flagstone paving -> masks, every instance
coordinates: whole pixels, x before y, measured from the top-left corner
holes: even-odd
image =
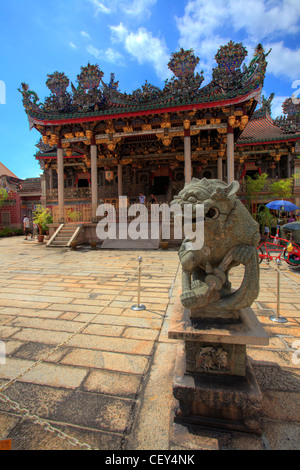
[[[173,306],[181,281],[181,271],[176,250],[137,251],[91,250],[86,246],[76,250],[48,248],[36,242],[24,241],[22,237],[0,239],[0,339],[6,350],[5,364],[0,364],[0,422],[0,439],[12,439],[12,449],[78,449],[83,448],[121,450],[155,449],[159,450],[214,449],[299,449],[300,435],[299,388],[300,336],[300,271],[281,265],[280,313],[289,320],[283,324],[272,322],[269,316],[277,312],[277,275],[275,269],[265,264],[260,265],[261,286],[259,296],[253,305],[254,311],[270,337],[270,346],[246,348],[263,394],[262,419],[263,435],[259,436],[186,428],[172,423],[172,411],[174,404],[172,393],[172,382],[178,342],[168,339],[168,330]],[[138,256],[142,256],[141,303],[147,306],[145,310],[135,311],[130,308],[137,303],[137,278]],[[232,274],[232,285],[240,285],[242,272],[239,267]],[[59,431],[48,432],[49,425]]]

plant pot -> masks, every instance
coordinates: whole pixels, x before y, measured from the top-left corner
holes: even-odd
[[[91,249],[92,249],[96,250],[97,248],[97,242],[90,242]]]
[[[166,241],[162,241],[161,244],[161,246],[163,250],[167,250],[168,248],[168,242]]]
[[[40,234],[36,237],[38,238],[38,242],[42,243],[44,240],[44,235],[40,235]]]
[[[71,248],[72,250],[76,250],[77,246],[77,241],[73,241],[72,243],[71,241]]]

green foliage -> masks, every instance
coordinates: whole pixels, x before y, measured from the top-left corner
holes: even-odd
[[[22,229],[13,229],[6,227],[5,227],[0,230],[0,237],[5,237],[17,235],[22,235],[23,233]]]
[[[274,181],[271,186],[270,189],[275,199],[287,199],[292,197],[293,195],[293,187],[294,177],[289,177],[291,178],[283,179],[279,179],[278,181]]]
[[[259,194],[263,189],[266,183],[268,176],[265,172],[260,175],[257,174],[255,178],[252,178],[248,176],[246,176],[246,187],[247,203],[248,209],[254,218],[256,218],[256,214],[254,214],[254,204],[257,203],[258,196]]]
[[[75,221],[80,220],[81,216],[82,216],[81,211],[80,211],[69,209],[67,212],[67,216],[69,220],[74,222]]]
[[[44,208],[42,205],[38,205],[36,210],[34,211],[33,216],[33,222],[37,224],[39,228],[39,233],[41,234],[47,231],[48,229],[48,225],[52,223],[53,223],[53,218],[48,208]]]
[[[8,194],[6,190],[4,188],[0,188],[0,210],[6,200],[8,199]]]
[[[271,229],[272,222],[274,218],[270,211],[266,206],[262,205],[261,204],[258,208],[257,217],[257,221],[259,224],[261,233],[263,233],[264,229],[266,226],[270,228],[268,229]]]

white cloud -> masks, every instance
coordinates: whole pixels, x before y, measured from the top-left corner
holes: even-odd
[[[121,64],[123,58],[122,54],[117,51],[112,49],[113,48],[108,48],[105,52],[105,56],[108,62]]]
[[[128,31],[126,27],[124,27],[122,21],[119,25],[115,26],[110,26],[110,27],[112,33],[111,38],[112,42],[124,42],[126,39],[127,34],[128,36]]]
[[[104,50],[99,49],[92,45],[88,45],[90,46],[87,46],[86,50],[98,60],[102,60],[120,65],[123,65],[123,58],[122,54],[117,51],[112,49],[113,48],[109,48],[104,51]]]
[[[111,9],[110,8],[105,6],[103,3],[98,0],[87,0],[94,6],[95,10],[95,14],[97,17],[98,13],[110,14],[111,13]]]
[[[96,16],[100,13],[109,14],[119,12],[123,13],[125,15],[129,18],[141,19],[150,18],[151,14],[151,7],[156,4],[157,0],[103,0],[101,3],[100,0],[86,0],[94,6]]]
[[[89,33],[88,33],[85,31],[81,31],[80,33],[82,37],[87,38],[85,39],[90,39],[90,37]]]
[[[101,57],[102,53],[101,51],[92,45],[90,45],[86,47],[87,52],[88,52],[96,58],[99,59]]]
[[[282,115],[283,115],[282,105],[284,101],[288,98],[290,97],[286,96],[279,96],[275,95],[272,101],[271,106],[271,115],[273,119]]]
[[[70,41],[69,44],[70,47],[74,49],[77,49],[77,47],[74,43]]]
[[[124,2],[123,10],[126,15],[133,17],[144,17],[149,18],[151,15],[151,7],[155,5],[157,0],[133,0],[129,2]]]
[[[275,43],[270,43],[266,45],[266,48],[273,48],[267,59],[268,63],[268,72],[272,74],[277,77],[286,77],[292,80],[300,79],[300,47],[296,50],[292,50],[284,46],[283,41]]]
[[[213,65],[213,58],[220,46],[228,43],[228,35],[239,34],[250,55],[251,49],[260,42],[263,42],[266,52],[271,46],[273,50],[268,57],[269,66],[267,70],[277,76],[284,75],[291,79],[300,77],[296,70],[299,66],[299,50],[294,50],[284,46],[280,39],[286,35],[298,33],[300,29],[300,0],[249,0],[245,2],[233,0],[216,0],[212,3],[205,0],[188,0],[182,17],[176,19],[178,29],[180,33],[180,47],[189,48],[193,47],[204,65],[204,70],[209,70]]]
[[[149,63],[154,67],[155,71],[159,78],[163,79],[171,77],[172,75],[167,66],[170,56],[168,52],[166,44],[164,40],[154,36],[145,28],[141,27],[135,32],[130,31],[121,23],[117,26],[111,26],[110,28],[112,32],[112,40],[115,42],[122,42],[125,48],[125,50],[141,64]]]

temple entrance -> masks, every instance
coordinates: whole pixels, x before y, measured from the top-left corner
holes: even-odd
[[[89,187],[89,183],[88,179],[79,179],[78,182],[78,188],[87,188]]]
[[[152,188],[152,193],[155,195],[166,195],[169,185],[170,181],[170,177],[168,176],[158,176],[153,178],[155,179],[153,180],[154,184]]]

